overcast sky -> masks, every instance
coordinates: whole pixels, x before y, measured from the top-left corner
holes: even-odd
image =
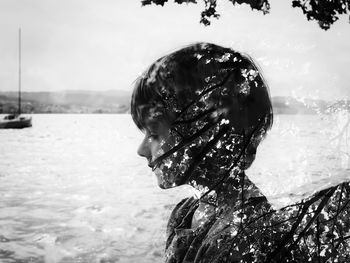
[[[27,91],[92,90],[131,90],[133,81],[154,60],[163,55],[187,44],[200,41],[205,41],[232,47],[237,50],[247,52],[258,61],[269,83],[272,96],[289,95],[300,97],[327,98],[350,98],[350,25],[346,16],[339,21],[328,31],[321,30],[315,22],[307,22],[300,10],[291,8],[291,1],[271,0],[271,14],[264,15],[245,6],[235,6],[223,0],[218,9],[222,16],[208,27],[199,24],[200,12],[203,8],[202,4],[179,5],[170,3],[162,7],[149,6],[141,7],[140,0],[0,0],[0,91],[17,90],[18,44],[18,27],[22,27],[22,89]]]

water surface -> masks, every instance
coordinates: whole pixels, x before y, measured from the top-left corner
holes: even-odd
[[[146,161],[136,155],[136,149],[142,138],[142,134],[135,128],[129,115],[33,115],[33,128],[18,130],[0,130],[0,262],[47,262],[52,263],[77,262],[162,262],[166,221],[173,206],[183,198],[193,193],[189,187],[166,190],[161,190],[157,187],[155,178],[151,175]],[[258,150],[256,161],[246,173],[253,180],[277,207],[290,203],[321,189],[350,179],[350,162],[348,114],[340,113],[326,116],[306,115],[276,115],[273,129]]]

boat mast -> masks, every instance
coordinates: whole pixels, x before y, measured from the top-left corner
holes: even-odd
[[[18,83],[19,87],[18,94],[18,113],[20,116],[21,112],[21,28],[19,28],[19,70],[18,68],[19,72],[19,78]]]

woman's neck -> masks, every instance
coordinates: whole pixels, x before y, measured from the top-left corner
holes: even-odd
[[[218,181],[210,183],[207,182],[203,183],[205,181],[196,181],[191,184],[197,191],[196,195],[199,199],[200,203],[210,205],[217,208],[221,208],[224,206],[236,206],[240,203],[244,203],[251,197],[262,196],[262,194],[258,188],[248,179],[243,170],[240,172],[230,176],[222,183],[217,186]]]
[[[258,188],[245,176],[244,172],[240,172],[240,173],[230,177],[218,187],[213,190],[208,192],[210,188],[207,184],[207,186],[200,185],[196,183],[192,185],[196,190],[196,194],[199,199],[199,205],[193,217],[192,224],[193,230],[210,219],[213,215],[217,215],[231,211],[236,210],[243,208],[243,207],[250,197],[262,196],[262,195]]]

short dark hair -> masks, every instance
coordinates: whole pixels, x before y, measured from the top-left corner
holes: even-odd
[[[227,117],[233,119],[237,127],[244,129],[254,126],[263,121],[259,134],[264,137],[267,130],[271,128],[273,120],[273,112],[268,87],[257,64],[249,56],[224,47],[209,43],[195,43],[158,59],[136,80],[131,100],[131,115],[138,128],[144,131],[145,127],[143,109],[144,108],[157,106],[164,116],[175,116],[175,120],[193,105],[194,101],[199,100],[201,96],[210,96],[209,103],[218,108],[227,108]]]

